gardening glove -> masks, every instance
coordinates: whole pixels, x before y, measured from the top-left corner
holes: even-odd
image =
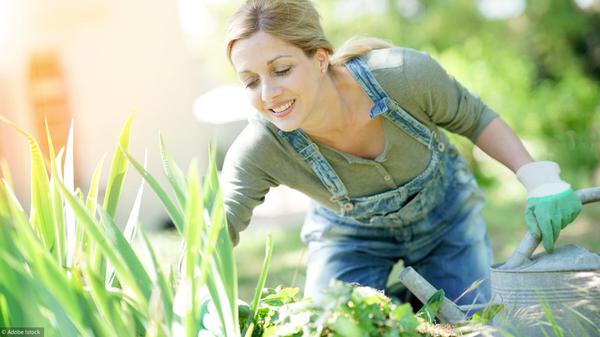
[[[560,169],[557,163],[546,161],[527,163],[520,167],[516,173],[518,179],[526,188],[528,193],[527,206],[525,212],[525,219],[530,233],[537,239],[541,238],[546,251],[550,253],[554,250],[554,246],[561,230],[576,218],[582,207],[582,203],[569,184],[559,178]]]

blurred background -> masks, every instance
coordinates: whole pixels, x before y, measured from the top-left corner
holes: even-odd
[[[117,144],[119,132],[129,115],[134,113],[130,151],[140,159],[148,149],[148,171],[161,177],[158,135],[162,133],[171,156],[184,169],[194,157],[205,168],[209,141],[216,144],[219,160],[245,124],[251,111],[224,54],[223,36],[228,18],[243,1],[225,0],[0,0],[0,113],[35,135],[45,149],[44,119],[48,121],[57,148],[64,146],[70,126],[74,122],[76,175],[76,184],[86,191],[93,171],[103,155],[111,156]],[[464,85],[477,94],[515,129],[535,158],[553,160],[561,164],[563,178],[579,188],[600,184],[600,0],[315,0],[326,32],[334,46],[355,35],[374,35],[404,46],[427,51]],[[236,248],[240,277],[240,296],[250,300],[262,261],[266,232],[274,233],[275,249],[267,285],[303,286],[306,253],[298,235],[308,200],[283,186],[271,191],[255,215],[250,229],[242,233],[240,246]],[[523,213],[525,192],[512,173],[460,138],[452,136],[486,192],[488,202],[484,210],[497,262],[505,260],[525,232]],[[175,264],[179,254],[179,239],[156,197],[148,189],[142,205],[141,221],[156,242],[166,267]],[[26,141],[7,126],[0,123],[0,156],[10,169],[19,200],[27,207],[29,198],[29,156]],[[564,231],[558,244],[575,243],[594,251],[600,251],[600,205],[586,206],[581,216]],[[129,172],[117,219],[126,219],[141,179],[134,171]],[[109,173],[105,162],[104,180]]]

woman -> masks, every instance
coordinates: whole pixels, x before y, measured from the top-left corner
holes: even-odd
[[[231,238],[236,245],[254,210],[270,188],[282,183],[304,193],[314,200],[302,230],[302,238],[308,245],[308,264],[305,296],[317,296],[334,279],[384,289],[392,266],[400,259],[412,266],[437,288],[443,288],[449,298],[455,299],[476,280],[487,279],[492,257],[484,222],[480,213],[484,200],[473,176],[456,150],[447,140],[440,128],[463,135],[488,154],[513,171],[529,192],[526,218],[530,232],[543,240],[546,250],[551,251],[561,229],[577,216],[582,205],[568,184],[560,180],[558,164],[550,162],[534,162],[516,135],[493,111],[446,73],[442,67],[425,53],[398,47],[374,38],[350,40],[335,52],[323,33],[317,12],[309,0],[248,0],[233,17],[228,32],[227,54],[246,90],[251,103],[260,115],[253,118],[228,151],[222,175],[224,197]],[[461,298],[459,304],[486,303],[490,296],[489,282],[484,282],[477,290]]]

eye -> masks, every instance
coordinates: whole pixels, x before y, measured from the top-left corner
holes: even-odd
[[[258,79],[251,79],[247,81],[244,84],[247,89],[252,89],[256,87],[258,83]]]
[[[283,69],[277,70],[276,69],[275,74],[278,76],[283,76],[287,75],[290,71],[292,67],[291,66]]]

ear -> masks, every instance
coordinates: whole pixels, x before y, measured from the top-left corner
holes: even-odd
[[[321,72],[323,73],[327,72],[329,65],[329,55],[328,51],[322,48],[320,48],[315,51],[314,58],[318,61]]]

